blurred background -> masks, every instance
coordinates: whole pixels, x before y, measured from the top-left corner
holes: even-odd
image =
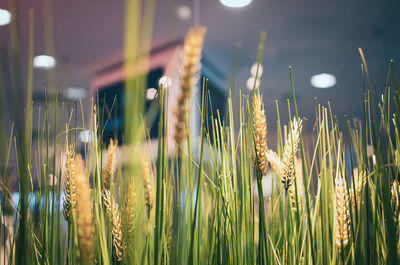
[[[235,107],[239,104],[239,91],[248,95],[256,82],[263,94],[269,125],[269,142],[272,147],[275,143],[276,115],[275,101],[279,102],[283,124],[288,121],[287,99],[292,99],[288,67],[292,66],[297,102],[301,116],[306,117],[312,122],[315,116],[315,99],[324,106],[329,101],[342,127],[345,115],[354,118],[362,118],[362,104],[365,85],[360,68],[361,61],[358,48],[363,48],[376,94],[379,98],[383,90],[390,60],[394,60],[394,72],[396,72],[396,63],[400,58],[400,22],[398,16],[400,9],[400,2],[392,0],[384,1],[326,1],[306,0],[302,1],[232,0],[156,0],[150,61],[150,72],[147,80],[146,107],[150,106],[161,83],[165,82],[173,87],[179,86],[179,61],[183,39],[189,27],[196,23],[208,27],[204,47],[201,76],[208,77],[214,106],[224,115],[227,97],[231,88]],[[17,0],[16,12],[18,16],[10,16],[10,3],[5,0],[0,0],[0,30],[2,71],[9,72],[10,20],[18,18],[17,23],[21,46],[22,77],[23,83],[27,83],[29,27],[29,9],[34,11],[34,120],[39,107],[44,105],[46,86],[51,96],[57,83],[60,102],[66,102],[68,108],[76,108],[82,102],[82,116],[77,114],[78,124],[83,116],[88,121],[93,98],[102,106],[113,107],[112,118],[106,127],[104,141],[108,143],[109,138],[115,136],[115,131],[123,132],[123,77],[125,1],[119,0],[62,1],[58,0]],[[260,79],[255,81],[253,65],[256,61],[258,42],[261,30],[267,33],[265,53],[259,73]],[[92,136],[89,131],[81,130],[77,136],[81,142],[89,142]],[[4,94],[10,93],[11,81],[4,78]],[[155,124],[150,130],[150,137],[157,137],[157,129]],[[6,117],[10,117],[11,106],[2,106],[6,112]]]

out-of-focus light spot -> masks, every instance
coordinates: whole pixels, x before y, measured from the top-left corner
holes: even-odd
[[[157,93],[157,89],[153,88],[149,88],[148,90],[147,88],[146,95],[146,99],[148,100],[152,100],[156,97]]]
[[[192,14],[192,11],[190,7],[185,5],[182,5],[177,8],[177,14],[178,18],[184,21],[186,21],[190,19]]]
[[[224,5],[228,7],[232,7],[237,8],[246,6],[250,4],[253,0],[220,0],[220,2]]]
[[[373,147],[371,145],[367,145],[367,150],[366,148],[367,152],[367,156],[369,157],[372,157],[373,155]]]
[[[79,87],[69,87],[65,89],[64,95],[67,99],[74,100],[79,100],[84,99],[86,98],[88,94],[87,89]]]
[[[50,186],[53,186],[53,180],[54,182],[54,186],[58,184],[57,183],[58,177],[56,176],[55,178],[53,174],[49,174],[49,182],[48,182]]]
[[[35,56],[33,60],[33,64],[34,68],[46,70],[50,69],[55,67],[56,63],[56,61],[54,57],[46,55],[37,55],[39,56]]]
[[[159,80],[159,86],[164,88],[169,87],[171,86],[171,82],[172,82],[170,77],[166,76],[162,76]]]
[[[6,25],[10,23],[11,19],[11,13],[9,11],[2,9],[0,9],[0,26]]]
[[[336,83],[336,77],[331,74],[326,73],[322,73],[312,76],[312,77],[310,81],[313,87],[324,89],[326,88],[333,87]]]
[[[31,192],[28,195],[28,206],[30,210],[36,210],[39,205],[39,201],[41,204],[41,208],[42,206],[43,208],[45,199],[44,200],[45,195],[41,195],[41,199],[39,198],[37,193]],[[14,192],[11,199],[13,204],[13,210],[17,209],[19,208],[20,196],[19,192]],[[52,205],[52,200],[53,196],[51,191],[48,192],[48,196],[49,202],[48,200],[49,205]],[[59,204],[62,208],[63,207],[65,198],[64,196],[61,196]]]
[[[255,63],[254,63],[251,68],[250,73],[251,71],[251,76],[255,77],[257,73],[257,77],[260,78],[262,76],[263,72],[263,66],[261,64]],[[258,72],[257,69],[257,64],[258,66]]]
[[[86,130],[82,130],[84,131],[79,132],[79,140],[84,143],[89,143],[93,141],[94,139],[94,133],[92,131]]]
[[[252,88],[259,88],[260,84],[260,79],[255,79],[255,77],[251,77],[247,80],[246,85],[247,89],[251,91],[254,89]]]

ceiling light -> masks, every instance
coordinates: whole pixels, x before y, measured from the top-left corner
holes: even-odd
[[[336,83],[336,78],[334,75],[326,73],[323,73],[319,74],[312,76],[310,81],[313,87],[324,89],[326,88],[333,87]]]
[[[147,88],[146,95],[146,99],[148,100],[152,100],[156,97],[157,93],[157,90],[154,88],[149,88],[148,90]]]
[[[11,13],[9,11],[2,9],[0,9],[0,26],[9,24],[11,20]]]
[[[260,64],[256,63],[255,62],[251,68],[250,73],[251,71],[251,76],[255,77],[257,73],[257,77],[259,78],[262,76],[263,72],[263,66]],[[257,65],[258,67],[258,73],[257,70]]]
[[[254,87],[255,89],[259,88],[260,84],[260,80],[259,78],[255,79],[255,77],[251,77],[247,80],[246,85],[248,90],[252,91]]]
[[[64,90],[64,95],[67,99],[74,100],[79,100],[84,99],[86,98],[88,93],[87,90],[87,89],[79,87],[69,87]]]
[[[80,132],[79,133],[79,140],[84,143],[89,143],[93,141],[94,139],[94,135],[92,131],[88,130],[84,130]]]
[[[164,88],[169,87],[171,86],[171,82],[172,82],[170,77],[166,76],[162,76],[159,80],[159,86]]]
[[[220,2],[224,5],[228,7],[232,7],[237,8],[246,6],[250,4],[253,0],[220,0]]]
[[[54,57],[46,55],[37,55],[39,56],[35,56],[33,60],[33,64],[34,68],[45,70],[47,70],[55,67],[56,63],[56,61]]]
[[[190,7],[185,5],[182,5],[177,8],[177,15],[179,19],[186,21],[190,19],[191,17],[192,11]]]

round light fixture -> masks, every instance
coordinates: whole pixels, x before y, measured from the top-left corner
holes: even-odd
[[[257,73],[257,77],[260,78],[262,76],[263,72],[263,66],[261,64],[255,63],[254,63],[251,68],[250,73],[251,71],[251,76],[255,77]],[[257,65],[258,67],[258,72],[257,69]]]
[[[220,0],[220,2],[224,5],[228,7],[238,8],[246,6],[250,4],[253,0]]]
[[[148,100],[152,100],[156,97],[157,93],[157,89],[153,88],[148,88],[146,92],[146,99]]]
[[[33,64],[34,68],[45,70],[47,70],[55,67],[56,65],[56,61],[54,57],[46,55],[37,55],[39,56],[35,56],[33,60]]]
[[[9,11],[2,9],[0,9],[0,26],[9,24],[11,20],[11,13]]]
[[[313,87],[324,89],[331,87],[333,87],[336,83],[336,78],[334,75],[327,73],[323,73],[319,74],[312,76],[310,81]]]
[[[69,87],[65,89],[64,94],[65,97],[71,100],[79,100],[84,99],[87,97],[88,93],[87,89],[79,87]]]
[[[166,88],[171,86],[171,82],[172,82],[170,77],[166,76],[162,76],[159,80],[159,86],[165,88]]]
[[[178,18],[184,21],[186,21],[190,19],[192,14],[192,11],[190,7],[186,5],[182,5],[177,8],[177,14]]]
[[[80,131],[78,136],[80,141],[84,143],[89,143],[93,141],[94,139],[94,133],[92,131],[88,130],[82,130],[84,131]]]
[[[259,78],[255,79],[255,77],[251,77],[247,80],[246,85],[248,90],[251,91],[254,89],[252,88],[256,88],[256,89],[260,87],[260,80]]]

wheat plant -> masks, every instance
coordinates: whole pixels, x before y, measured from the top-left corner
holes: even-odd
[[[307,124],[298,111],[291,66],[288,73],[293,98],[288,101],[288,124],[281,124],[281,110],[276,102],[276,113],[265,113],[262,90],[255,87],[250,94],[240,93],[239,106],[234,112],[231,93],[228,98],[226,114],[213,108],[206,80],[199,86],[203,45],[207,45],[205,27],[196,26],[190,29],[183,45],[185,54],[180,76],[180,94],[175,115],[176,123],[172,124],[167,114],[169,87],[161,87],[152,105],[159,110],[157,152],[151,157],[146,130],[152,125],[144,112],[145,92],[145,78],[137,68],[136,60],[148,58],[155,1],[127,0],[125,17],[126,123],[123,140],[106,142],[103,136],[105,123],[111,116],[103,118],[94,98],[90,106],[59,102],[58,89],[46,91],[46,101],[41,109],[32,108],[32,79],[25,90],[17,73],[12,75],[14,87],[7,87],[16,103],[20,95],[25,95],[25,109],[10,105],[13,121],[9,126],[1,123],[1,214],[3,225],[0,232],[4,242],[1,253],[2,264],[268,264],[399,264],[400,244],[399,184],[400,162],[400,94],[391,60],[382,96],[378,99],[371,82],[365,57],[361,49],[362,75],[366,86],[364,98],[359,99],[363,109],[362,119],[356,120],[334,116],[334,106],[315,103],[315,117],[307,117]],[[190,133],[192,110],[197,110],[200,118],[199,138]],[[17,28],[14,23],[10,35],[15,42],[10,47],[10,54],[21,54]],[[80,143],[74,135],[81,130],[91,130],[94,139],[87,143]],[[258,63],[262,65],[266,34],[261,32],[258,52],[254,51]],[[38,120],[36,145],[32,144],[34,110]],[[276,138],[270,137],[267,131],[267,123],[277,123]],[[195,86],[200,87],[200,97],[195,100],[191,96]],[[28,50],[32,49],[34,32],[31,26]],[[19,202],[13,205],[12,192],[18,190]],[[269,149],[267,139],[275,142],[276,150]],[[10,178],[19,181],[16,189],[10,186]],[[9,170],[10,159],[16,160],[14,168]],[[21,65],[18,56],[12,58],[15,65]],[[73,122],[78,115],[82,116],[81,123]],[[85,110],[89,113],[89,120],[83,119]],[[1,103],[8,101],[1,92]],[[28,74],[34,74],[30,63]],[[272,192],[265,196],[266,186]],[[2,72],[1,79],[10,72]],[[175,154],[169,151],[175,145]]]

